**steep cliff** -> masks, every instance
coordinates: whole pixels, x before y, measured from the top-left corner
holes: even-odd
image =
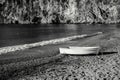
[[[0,0],[0,23],[20,23],[24,24],[31,23],[116,23],[120,22],[120,0]]]

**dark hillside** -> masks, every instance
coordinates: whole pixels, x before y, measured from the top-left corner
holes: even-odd
[[[1,0],[0,3],[0,23],[23,23],[21,24],[28,23],[116,23],[120,22],[120,0]]]

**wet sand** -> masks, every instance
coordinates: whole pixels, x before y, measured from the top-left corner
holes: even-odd
[[[45,45],[47,46],[33,48],[21,51],[8,53],[8,54],[0,56],[1,57],[0,60],[5,63],[0,63],[1,65],[1,67],[5,67],[7,65],[8,67],[12,66],[11,67],[8,71],[12,69],[14,69],[13,73],[10,74],[8,74],[12,76],[5,79],[14,80],[108,80],[119,80],[120,78],[119,73],[120,75],[120,52],[119,54],[120,48],[120,32],[118,31],[112,31],[114,32],[104,33],[99,35],[87,37],[83,39],[78,39],[70,41],[68,41],[64,43],[49,45]],[[69,46],[100,46],[101,48],[99,55],[92,55],[80,56],[64,55],[60,55],[58,50],[60,46],[61,47],[67,47]],[[20,66],[15,69],[17,64],[21,64],[21,66],[25,66],[25,67],[20,68]],[[30,64],[26,66],[26,63],[32,63]],[[0,79],[4,79],[2,74],[1,76],[2,78]],[[28,55],[30,55],[30,56],[27,60]],[[17,59],[15,58],[21,58],[19,59],[15,60]],[[10,56],[9,58],[6,56]]]

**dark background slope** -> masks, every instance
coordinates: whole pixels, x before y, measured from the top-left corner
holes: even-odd
[[[120,0],[0,0],[0,23],[19,23],[23,24],[32,23],[118,23],[120,20]]]

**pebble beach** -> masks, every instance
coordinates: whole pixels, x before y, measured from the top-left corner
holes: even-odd
[[[120,78],[119,73],[120,75],[120,36],[120,32],[118,31],[112,31],[114,32],[105,33],[88,37],[87,37],[83,39],[77,39],[69,41],[63,43],[46,45],[46,46],[39,47],[28,49],[18,53],[26,53],[31,51],[31,53],[37,53],[37,51],[41,52],[46,53],[46,55],[44,53],[43,56],[45,55],[46,56],[48,52],[50,54],[54,56],[46,57],[43,60],[47,60],[42,63],[42,60],[42,59],[37,61],[39,62],[35,64],[37,65],[31,66],[27,66],[27,68],[21,69],[16,72],[15,72],[11,75],[13,76],[6,79],[11,80],[119,80]],[[64,55],[60,55],[58,51],[59,47],[66,47],[68,46],[99,46],[101,47],[100,52],[98,55],[86,55],[80,56]],[[3,67],[6,66],[4,65],[0,65]],[[24,62],[26,61],[22,61],[21,63]],[[7,65],[9,65],[7,62],[6,65]],[[12,61],[11,65],[13,63]],[[38,64],[39,63],[40,63],[42,64]],[[8,54],[10,54],[9,52]],[[16,63],[18,63],[17,61]],[[2,77],[1,79],[3,79]]]

